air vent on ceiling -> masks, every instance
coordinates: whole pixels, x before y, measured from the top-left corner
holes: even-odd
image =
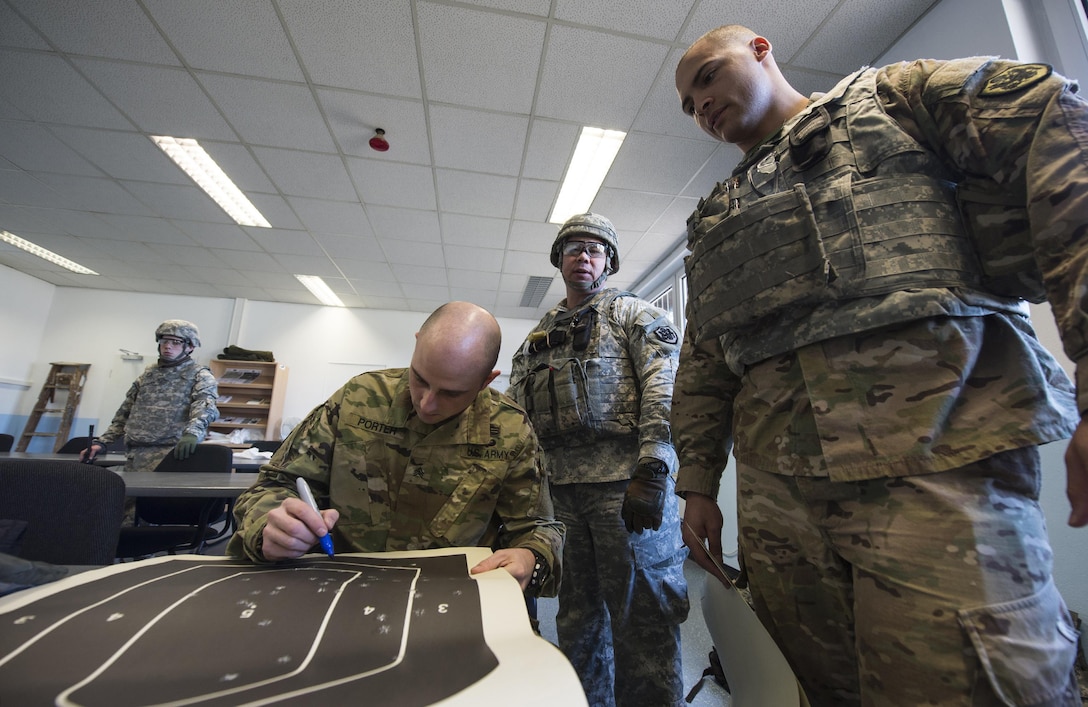
[[[530,276],[523,292],[520,307],[530,307],[535,308],[539,306],[551,284],[553,277]]]

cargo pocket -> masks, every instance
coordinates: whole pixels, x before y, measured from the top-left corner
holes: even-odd
[[[1024,599],[959,612],[959,620],[978,655],[982,667],[995,694],[1008,705],[1036,705],[1063,695],[1070,687],[1078,635],[1064,602],[1051,580],[1039,593]]]
[[[475,546],[486,533],[494,515],[499,491],[502,481],[483,467],[473,464],[465,471],[457,487],[430,521],[428,529],[435,538],[442,538],[451,546]]]

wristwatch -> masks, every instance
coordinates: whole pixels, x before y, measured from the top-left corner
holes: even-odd
[[[550,567],[544,555],[535,549],[529,548],[534,556],[535,562],[531,577],[527,587],[526,592],[533,596],[539,594],[541,588],[546,581],[550,573]]]

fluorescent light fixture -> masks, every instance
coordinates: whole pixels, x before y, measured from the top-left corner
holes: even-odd
[[[240,225],[270,228],[271,224],[260,213],[218,165],[194,139],[165,136],[149,136],[156,144]]]
[[[63,257],[51,251],[6,231],[0,231],[0,240],[4,241],[34,255],[78,274],[99,275],[98,273]]]
[[[555,204],[548,221],[552,223],[561,224],[574,215],[588,211],[626,135],[624,132],[584,126]]]
[[[313,294],[325,305],[344,307],[346,306],[339,298],[319,276],[306,275],[296,274],[295,277]]]

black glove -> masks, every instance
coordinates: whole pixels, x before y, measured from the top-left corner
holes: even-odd
[[[644,529],[659,530],[661,523],[667,489],[668,468],[664,462],[651,458],[643,458],[639,462],[627,489],[621,512],[627,531],[641,534]]]
[[[90,464],[94,461],[98,454],[105,452],[106,448],[106,445],[98,440],[93,440],[87,448],[82,451],[80,455],[80,462]]]
[[[193,453],[199,441],[195,435],[187,434],[183,434],[174,449],[173,455],[175,459],[182,460],[186,459]]]

